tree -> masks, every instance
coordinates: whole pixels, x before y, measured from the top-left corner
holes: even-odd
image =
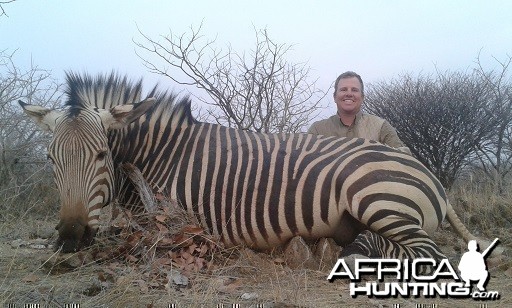
[[[48,140],[46,135],[36,128],[30,120],[26,117],[17,103],[18,99],[22,99],[26,101],[49,107],[53,107],[60,97],[59,86],[51,77],[50,72],[40,69],[32,64],[29,69],[23,70],[16,66],[13,60],[14,54],[0,51],[0,187],[11,181],[16,181],[23,174],[31,174],[35,171],[30,166],[38,162],[44,162],[45,147]]]
[[[480,77],[482,81],[491,91],[491,96],[486,107],[488,113],[495,125],[493,134],[484,143],[479,144],[476,156],[480,162],[480,167],[494,182],[494,186],[497,193],[502,193],[504,185],[503,181],[512,170],[512,81],[509,75],[509,68],[512,62],[512,56],[508,56],[503,62],[494,57],[499,66],[498,70],[487,71],[482,67],[480,56],[478,56],[476,61],[477,67],[475,71]]]
[[[155,40],[140,32],[146,43],[136,43],[140,50],[148,53],[147,57],[139,56],[145,65],[151,72],[163,75],[182,85],[193,85],[205,91],[210,99],[199,98],[200,101],[212,107],[207,110],[209,116],[220,124],[241,129],[259,132],[300,132],[310,122],[320,107],[320,102],[326,94],[315,87],[316,80],[310,82],[310,68],[305,64],[294,64],[286,61],[285,56],[292,48],[288,45],[275,43],[270,37],[267,30],[255,30],[256,40],[254,48],[247,52],[236,52],[229,45],[226,50],[215,48],[215,40],[206,40],[200,33],[201,27],[196,31],[191,28],[191,33],[177,36],[170,33],[166,36],[162,36],[160,41]],[[183,73],[185,78],[176,77],[176,71]],[[150,60],[150,56],[155,56],[158,61]]]
[[[469,74],[458,72],[448,72],[443,74],[438,72],[436,76],[420,76],[416,77],[406,74],[388,82],[383,81],[369,86],[369,90],[365,96],[366,107],[368,111],[386,119],[396,128],[399,136],[411,150],[412,154],[416,157],[436,175],[445,187],[450,188],[460,170],[475,151],[479,147],[490,137],[496,124],[490,117],[489,110],[485,109],[490,99],[490,93],[487,87],[476,74]]]

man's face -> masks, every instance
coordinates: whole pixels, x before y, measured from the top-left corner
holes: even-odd
[[[359,81],[356,77],[351,77],[347,78],[343,78],[339,80],[334,96],[334,100],[337,106],[338,112],[340,114],[355,114],[360,111],[361,106],[364,96],[361,91],[361,85]]]

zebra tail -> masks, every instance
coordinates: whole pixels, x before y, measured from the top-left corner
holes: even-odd
[[[470,232],[462,222],[453,208],[449,201],[447,203],[447,218],[450,223],[455,230],[465,241],[467,244],[471,240],[476,240],[480,247],[488,247],[491,245],[491,241],[478,238],[472,234]],[[496,257],[500,255],[504,252],[504,249],[500,247],[492,250],[491,255],[492,257]]]
[[[472,234],[470,232],[462,222],[453,208],[450,202],[448,200],[447,203],[447,218],[450,223],[455,230],[464,240],[467,244],[470,240],[478,240],[478,238]]]

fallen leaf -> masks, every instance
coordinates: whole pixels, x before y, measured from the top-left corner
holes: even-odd
[[[155,263],[159,265],[170,265],[172,263],[172,259],[168,258],[157,258],[159,259],[155,259],[154,262]]]
[[[155,219],[158,221],[162,223],[164,223],[167,218],[167,216],[163,215],[157,215],[156,214]]]
[[[203,233],[203,228],[193,225],[188,225],[184,226],[183,229],[182,229],[184,233],[192,234],[194,235],[198,235]]]
[[[193,242],[192,238],[189,236],[185,236],[185,235],[181,233],[176,235],[173,238],[173,242],[177,244],[175,245],[178,247],[185,247],[190,246]]]
[[[182,254],[182,258],[185,260],[186,264],[190,264],[194,262],[195,257],[194,256],[187,252],[183,252]]]
[[[163,225],[159,223],[156,223],[156,225],[158,228],[160,232],[165,233],[169,232],[168,228]]]
[[[137,262],[139,259],[136,257],[132,255],[127,255],[126,258],[127,261],[132,262]]]
[[[226,293],[232,293],[236,291],[237,291],[237,289],[243,285],[243,281],[240,279],[225,279],[225,280],[222,285],[218,288],[218,291]]]
[[[197,247],[197,245],[193,243],[194,244],[192,244],[186,248],[188,253],[191,254],[193,254],[195,251]]]
[[[126,241],[126,242],[132,246],[136,246],[139,243],[142,236],[142,231],[138,231],[131,233],[128,237]]]

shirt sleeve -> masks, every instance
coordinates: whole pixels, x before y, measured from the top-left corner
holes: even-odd
[[[400,140],[397,133],[395,129],[388,121],[384,121],[383,125],[382,125],[379,138],[379,142],[400,150],[406,153],[411,154],[411,152],[409,148]]]
[[[312,134],[319,135],[318,129],[317,126],[318,126],[316,121],[315,123],[313,123],[310,127],[307,132],[308,134]]]

